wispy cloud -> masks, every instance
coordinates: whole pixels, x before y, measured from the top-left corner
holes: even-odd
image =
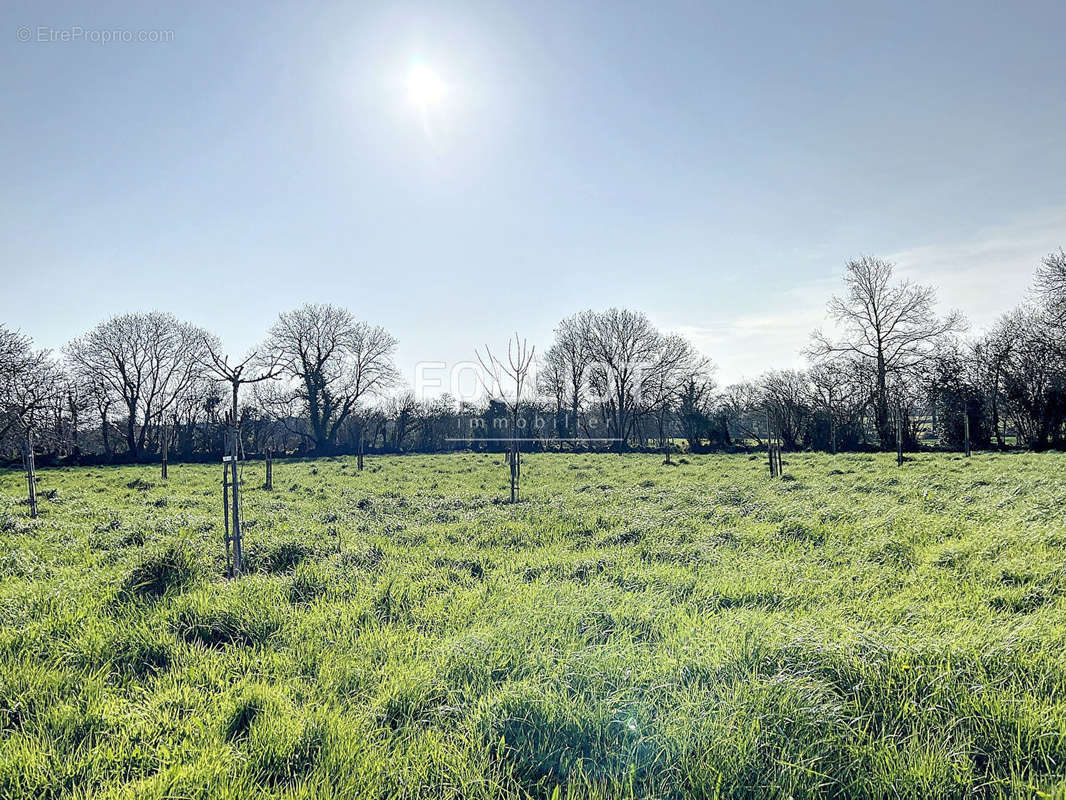
[[[1066,207],[1057,207],[978,232],[968,240],[921,245],[881,255],[896,263],[898,276],[937,287],[940,310],[959,309],[967,316],[973,333],[981,332],[1025,298],[1034,270],[1045,255],[1066,245]],[[814,329],[828,326],[825,311],[827,299],[842,287],[838,276],[814,279],[776,293],[768,302],[769,312],[724,314],[716,322],[663,325],[673,331],[687,336],[702,351],[713,358],[718,367],[717,378],[722,385],[753,377],[771,368],[797,368],[805,364],[801,353]]]
[[[1034,273],[1042,258],[1051,252],[1066,246],[1066,207],[1056,207],[1011,223],[983,231],[969,241],[921,246],[889,254],[889,258],[896,262],[899,274],[914,281],[936,286],[941,309],[957,308],[967,316],[975,333],[984,330],[1025,298]]]
[[[824,316],[824,297],[821,304],[794,307],[780,313],[738,315],[710,325],[675,325],[670,329],[687,337],[700,351],[710,355],[717,367],[716,378],[722,385],[753,377],[770,368],[797,368],[803,365],[801,351],[808,341],[812,331],[822,323]]]

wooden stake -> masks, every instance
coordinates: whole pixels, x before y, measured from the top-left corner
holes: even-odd
[[[224,540],[226,553],[228,573],[232,578],[234,574],[232,562],[232,542],[230,530],[230,512],[229,495],[228,466],[224,461],[222,475],[224,523],[225,527],[225,538]]]
[[[227,411],[226,422],[228,427],[227,436],[227,448],[230,452],[223,457],[223,498],[226,533],[227,560],[232,552],[232,563],[230,569],[231,578],[241,573],[243,560],[240,515],[240,481],[238,467],[240,448],[240,434],[236,416]]]
[[[830,446],[832,454],[836,454],[837,450],[835,417],[833,413],[832,396],[831,389],[830,391],[828,408],[829,412],[830,436]]]
[[[30,514],[31,518],[38,518],[38,505],[36,489],[35,460],[33,449],[33,440],[32,431],[27,431],[26,454],[26,467],[28,491],[28,501],[30,508]]]
[[[239,441],[239,431],[234,420],[230,466],[232,493],[231,527],[233,543],[234,573],[239,575],[242,570],[242,547],[240,514],[238,461]]]
[[[168,479],[168,460],[169,438],[166,426],[163,426],[161,446],[161,477],[164,481]]]
[[[964,410],[964,437],[965,457],[969,458],[971,455],[970,430],[968,408]]]
[[[357,463],[357,470],[362,471],[364,467],[364,436],[362,427],[360,427],[359,432],[358,446]]]
[[[896,433],[897,455],[897,466],[901,467],[903,463],[903,448],[902,429],[901,408],[897,407],[896,424]]]
[[[273,488],[272,481],[272,450],[268,450],[266,456],[266,474],[265,489],[271,492]]]
[[[776,465],[773,450],[773,446],[771,436],[770,414],[768,409],[766,412],[766,426],[767,448],[768,460],[771,479],[776,476]]]
[[[513,435],[510,443],[509,454],[510,486],[510,503],[516,503],[516,464],[517,460],[516,443]]]

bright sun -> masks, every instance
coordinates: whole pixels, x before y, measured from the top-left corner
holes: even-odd
[[[414,63],[411,68],[408,75],[408,90],[411,100],[420,107],[425,108],[439,104],[444,97],[447,87],[436,73],[423,63]]]

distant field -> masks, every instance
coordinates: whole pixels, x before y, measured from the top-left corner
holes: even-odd
[[[761,456],[692,456],[675,468],[653,455],[529,455],[523,461],[524,502],[504,505],[506,474],[500,455],[371,458],[361,474],[352,459],[275,463],[275,491],[263,491],[261,462],[244,468],[249,575],[224,580],[219,466],[171,465],[169,483],[160,483],[158,466],[40,470],[41,519],[28,520],[22,472],[0,471],[0,797],[559,797],[951,797],[1062,795],[1066,778],[1066,455],[919,455],[897,470],[893,455],[785,455],[785,479],[771,483]]]

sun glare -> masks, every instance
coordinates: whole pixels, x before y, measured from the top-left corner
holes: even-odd
[[[439,76],[431,69],[423,63],[416,62],[411,68],[408,75],[408,90],[411,100],[420,107],[425,108],[439,104],[446,94],[447,88]]]

